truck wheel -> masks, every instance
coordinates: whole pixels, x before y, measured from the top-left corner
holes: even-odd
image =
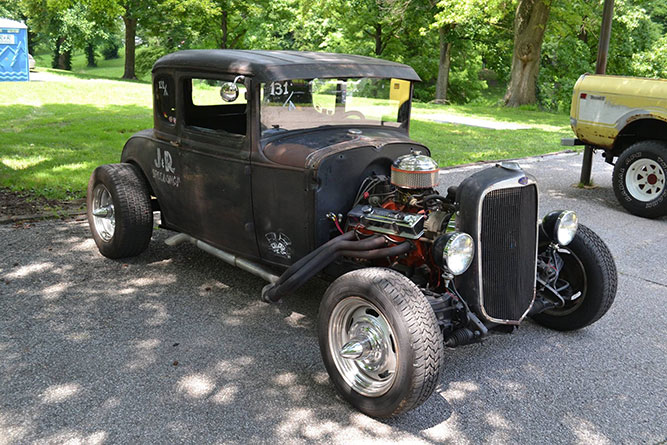
[[[573,241],[569,245],[560,247],[558,253],[565,262],[559,277],[570,284],[572,295],[581,292],[579,297],[566,303],[563,307],[547,310],[532,317],[536,322],[546,327],[562,331],[576,330],[592,324],[600,318],[607,312],[615,298],[617,285],[617,272],[613,258],[605,243],[590,228],[580,224]]]
[[[667,144],[660,141],[642,141],[634,144],[621,153],[615,165],[613,176],[613,183],[615,194],[621,205],[634,215],[650,218],[654,218],[667,215]]]
[[[89,181],[87,192],[87,215],[92,234],[100,252],[104,256],[112,259],[136,256],[146,249],[151,238],[153,223],[153,216],[148,186],[140,170],[132,164],[123,163],[102,165],[94,170]]]
[[[444,346],[442,335],[432,308],[423,294],[408,278],[392,270],[381,268],[367,268],[343,274],[329,286],[321,302],[318,321],[318,329],[320,348],[324,363],[334,385],[342,396],[357,409],[372,417],[387,417],[415,408],[427,400],[438,383],[441,372]]]

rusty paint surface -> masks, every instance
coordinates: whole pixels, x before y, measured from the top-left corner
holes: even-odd
[[[577,137],[588,144],[607,149],[612,147],[618,134],[629,124],[641,119],[654,119],[667,122],[667,79],[649,79],[620,76],[594,75],[582,75],[575,85],[570,113],[573,130]]]

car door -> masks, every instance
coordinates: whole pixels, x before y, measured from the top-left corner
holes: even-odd
[[[189,234],[220,248],[253,257],[257,257],[257,247],[253,222],[250,165],[250,144],[247,130],[249,113],[243,81],[238,83],[239,97],[228,103],[221,98],[221,87],[227,82],[233,82],[236,76],[220,76],[192,75],[180,75],[178,81],[181,87],[180,137],[177,142],[182,172],[182,182],[178,190],[187,207],[179,216],[179,225]]]

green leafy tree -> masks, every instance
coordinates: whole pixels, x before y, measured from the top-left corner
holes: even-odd
[[[124,25],[124,37],[125,57],[124,72],[122,78],[127,79],[136,79],[135,68],[136,46],[137,33],[139,26],[146,26],[161,19],[158,15],[158,7],[159,0],[88,0],[91,9],[98,17],[110,20],[116,17],[120,17]]]
[[[474,39],[480,34],[482,28],[494,25],[500,20],[505,2],[501,0],[440,0],[437,4],[437,11],[435,15],[435,21],[432,26],[438,30],[439,42],[439,64],[438,75],[436,83],[435,98],[435,103],[446,103],[450,74],[452,53],[452,49],[455,44]],[[471,45],[465,45],[469,48],[466,54],[481,63],[480,52],[475,52]],[[475,77],[478,73],[472,73]]]
[[[322,22],[328,30],[319,46],[322,49],[335,52],[347,52],[366,55],[382,56],[399,38],[405,30],[403,26],[403,17],[412,4],[412,0],[346,0],[342,1],[320,0],[307,3],[307,7],[321,14]]]
[[[573,86],[581,74],[594,72],[597,53],[601,22],[602,4],[598,2],[579,0],[562,0],[553,6],[550,21],[545,36],[541,59],[541,67],[537,84],[537,96],[541,106],[552,109],[569,110]],[[664,40],[664,27],[653,19],[645,5],[652,3],[641,0],[616,0],[615,5],[607,67],[607,74],[649,76],[664,76],[667,56],[665,49],[661,44]]]

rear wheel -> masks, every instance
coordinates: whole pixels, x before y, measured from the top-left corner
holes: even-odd
[[[386,417],[410,410],[420,405],[431,395],[439,380],[443,357],[443,338],[431,306],[417,286],[404,276],[392,270],[380,268],[367,268],[345,274],[332,283],[321,302],[318,323],[320,348],[325,365],[336,388],[345,399],[360,411],[375,417]]]
[[[631,213],[642,217],[653,218],[667,215],[667,144],[660,141],[641,141],[632,145],[621,154],[616,162],[613,174],[613,185],[616,196],[620,203]]]
[[[88,186],[87,199],[87,215],[92,234],[100,252],[105,256],[112,259],[135,256],[146,250],[151,237],[153,224],[153,216],[148,186],[142,174],[136,166],[124,163],[103,165],[95,169],[91,176]]]
[[[568,294],[573,297],[565,301],[564,306],[551,309],[535,315],[531,318],[541,325],[557,330],[566,331],[580,329],[593,323],[603,316],[609,309],[615,298],[617,285],[617,272],[613,258],[605,243],[590,229],[584,225],[580,225],[571,244],[558,248],[558,254],[564,263],[560,273],[560,279],[569,284]]]

